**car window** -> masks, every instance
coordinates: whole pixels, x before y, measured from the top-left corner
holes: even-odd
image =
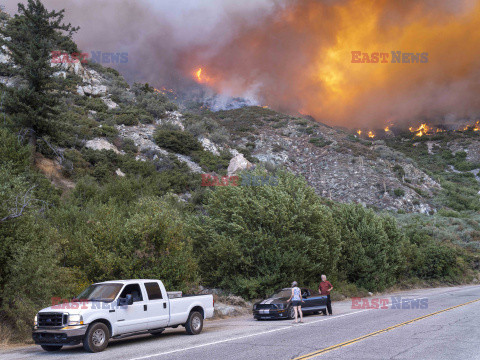
[[[164,298],[162,296],[162,294],[159,285],[157,282],[153,282],[149,283],[145,283],[145,287],[147,292],[148,298],[150,300],[155,300]]]
[[[139,284],[130,284],[126,286],[125,287],[120,296],[120,298],[125,298],[127,294],[131,294],[134,302],[143,301],[143,298],[141,290]]]
[[[310,296],[310,290],[308,289],[304,289],[306,288],[302,289],[302,296]]]

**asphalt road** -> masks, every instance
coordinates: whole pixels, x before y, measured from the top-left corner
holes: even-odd
[[[419,308],[356,309],[352,309],[352,301],[333,303],[334,316],[306,316],[304,324],[292,324],[290,320],[267,321],[256,321],[249,317],[207,321],[201,334],[197,336],[187,336],[182,328],[170,329],[156,339],[148,335],[113,341],[104,352],[95,354],[85,353],[81,346],[65,348],[55,353],[47,353],[35,345],[12,349],[0,350],[0,360],[23,359],[88,359],[143,360],[192,359],[196,360],[231,359],[418,359],[480,359],[480,286],[457,287],[416,290],[375,297],[388,299],[392,303],[391,295],[400,296],[404,299],[423,299]],[[404,307],[413,303],[406,301]]]

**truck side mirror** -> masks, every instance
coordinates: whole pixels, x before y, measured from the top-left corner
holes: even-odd
[[[122,306],[131,305],[133,304],[133,298],[131,294],[127,294],[125,298],[119,298],[118,301],[118,306]]]

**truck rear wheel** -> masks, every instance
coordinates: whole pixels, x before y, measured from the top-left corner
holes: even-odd
[[[189,335],[196,335],[200,333],[202,331],[203,327],[203,315],[196,311],[191,313],[190,313],[189,317],[185,325],[186,331]]]
[[[107,347],[110,336],[109,328],[104,324],[100,322],[92,324],[88,329],[85,335],[83,342],[83,346],[86,351],[91,352],[98,352],[102,351]]]
[[[58,351],[64,346],[60,345],[41,345],[42,348],[46,351],[52,352],[53,351]]]

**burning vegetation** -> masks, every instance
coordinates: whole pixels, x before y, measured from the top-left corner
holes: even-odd
[[[476,80],[480,71],[480,33],[477,28],[480,21],[480,2],[421,1],[417,2],[350,0],[339,2],[306,0],[290,2],[277,8],[262,21],[241,27],[238,35],[221,45],[204,45],[188,50],[184,57],[184,73],[188,73],[198,83],[207,84],[218,92],[238,96],[254,92],[260,103],[267,103],[275,110],[292,113],[303,112],[330,124],[342,126],[354,125],[380,129],[385,118],[395,116],[399,125],[410,126],[413,118],[428,118],[436,121],[444,114],[451,113],[462,118],[480,111],[477,95],[480,91],[480,83]],[[352,63],[351,51],[410,54],[428,53],[428,63],[390,63],[364,64]],[[419,126],[415,132],[420,137],[432,131]],[[373,138],[375,133],[368,131],[364,135]],[[446,55],[452,53],[462,54],[454,57]]]

